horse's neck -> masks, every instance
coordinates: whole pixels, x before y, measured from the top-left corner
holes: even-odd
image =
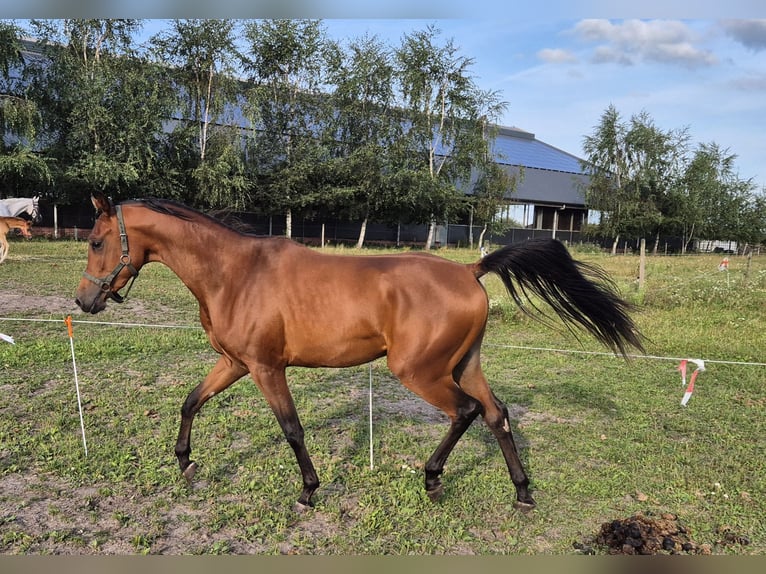
[[[218,264],[222,253],[231,249],[233,244],[245,239],[241,234],[224,227],[212,227],[201,221],[189,221],[169,216],[168,219],[157,225],[151,225],[146,232],[146,236],[152,244],[148,261],[160,262],[170,268],[199,299],[204,296],[208,286],[222,279],[228,269],[212,269]],[[130,248],[130,231],[128,231],[128,243]]]
[[[6,222],[10,229],[26,229],[28,225],[27,221],[23,219],[14,217],[10,217],[5,219]]]
[[[0,232],[4,236],[9,231],[13,229],[19,229],[25,237],[29,237],[28,222],[21,218],[0,216]]]

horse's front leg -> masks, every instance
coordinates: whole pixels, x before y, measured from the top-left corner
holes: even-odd
[[[191,430],[194,417],[206,401],[229,386],[247,373],[247,369],[240,364],[233,363],[229,358],[222,356],[207,376],[187,397],[181,409],[181,423],[175,451],[182,474],[189,482],[193,478],[197,467],[196,463],[190,460],[191,448]]]
[[[304,441],[304,430],[300,422],[294,402],[288,387],[284,368],[279,369],[260,366],[251,369],[251,375],[273,411],[289,445],[293,450],[302,475],[303,489],[296,506],[296,510],[300,511],[307,507],[313,506],[311,499],[313,494],[317,489],[320,483]]]

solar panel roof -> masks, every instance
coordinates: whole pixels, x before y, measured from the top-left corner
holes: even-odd
[[[533,134],[512,128],[502,128],[495,140],[493,148],[496,163],[520,166],[579,174],[583,173],[580,161],[577,157],[536,139]]]

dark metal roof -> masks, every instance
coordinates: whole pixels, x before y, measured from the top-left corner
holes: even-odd
[[[588,182],[588,176],[581,174],[527,167],[523,169],[523,177],[518,183],[514,192],[506,197],[512,201],[530,203],[565,205],[572,207],[584,207],[585,201],[583,188]],[[518,174],[519,168],[515,166],[507,166],[506,170],[512,174]]]

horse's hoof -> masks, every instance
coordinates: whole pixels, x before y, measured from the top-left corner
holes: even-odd
[[[198,467],[196,462],[192,462],[183,470],[182,474],[188,483],[192,483],[191,482],[194,476]]]
[[[312,506],[310,505],[305,504],[299,501],[295,501],[297,502],[293,505],[293,511],[297,513],[298,514],[302,514],[312,509]]]
[[[428,496],[432,502],[438,501],[441,497],[444,491],[443,485],[439,483],[439,485],[433,488],[426,491]]]
[[[314,503],[309,500],[308,503],[297,500],[293,506],[293,512],[296,512],[298,514],[302,514],[314,508]]]
[[[530,512],[536,508],[536,504],[533,499],[531,502],[525,502],[517,500],[514,503],[514,507],[523,513],[526,514]]]

